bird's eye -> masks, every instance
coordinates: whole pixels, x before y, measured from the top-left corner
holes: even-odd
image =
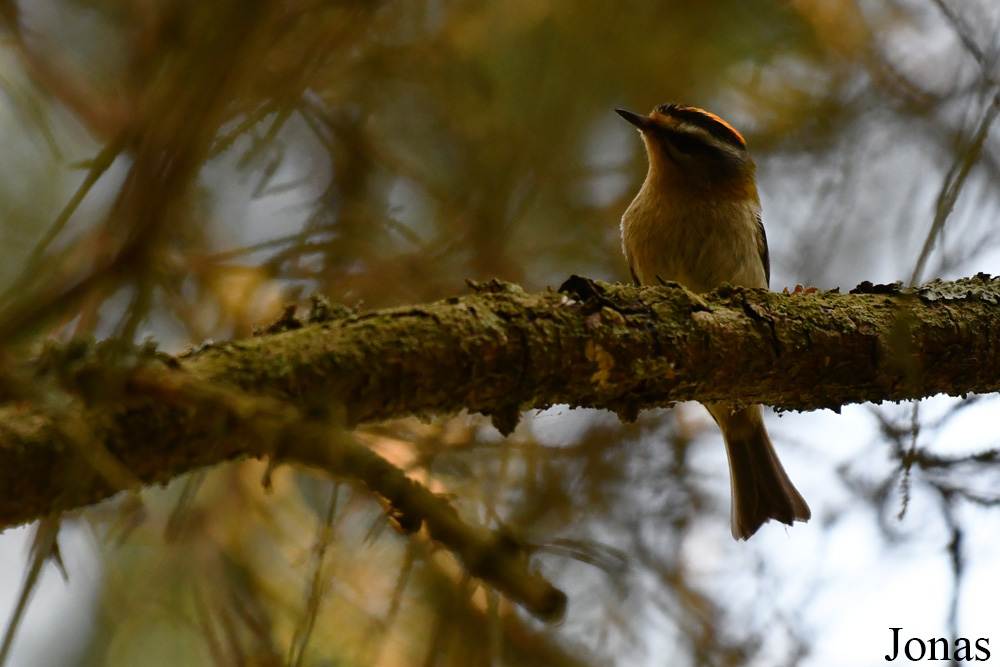
[[[670,136],[670,143],[678,150],[687,154],[691,154],[696,152],[703,151],[706,147],[703,141],[688,134],[674,134]]]

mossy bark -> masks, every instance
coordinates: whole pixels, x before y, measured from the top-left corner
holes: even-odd
[[[561,292],[530,294],[516,286],[494,282],[476,286],[475,293],[430,304],[364,313],[322,311],[306,323],[289,317],[258,338],[208,345],[175,358],[140,363],[141,371],[120,368],[114,381],[91,381],[78,402],[86,432],[68,432],[61,417],[34,400],[9,401],[0,408],[0,528],[97,502],[122,488],[92,470],[95,447],[105,447],[135,479],[131,486],[164,482],[187,471],[236,458],[273,456],[288,424],[298,419],[330,420],[347,427],[411,415],[430,416],[467,410],[491,415],[502,432],[511,431],[521,411],[556,404],[609,409],[630,420],[639,410],[685,400],[763,403],[786,409],[838,408],[841,404],[992,392],[1000,388],[1000,281],[982,275],[954,283],[935,283],[918,289],[865,285],[851,294],[825,293],[792,296],[727,286],[709,295],[695,295],[677,286],[639,288],[571,279]],[[100,379],[101,361],[95,357],[92,370]]]
[[[838,407],[850,403],[913,399],[942,393],[956,395],[1000,389],[1000,282],[982,276],[959,282],[934,284],[911,290],[893,286],[863,286],[851,294],[827,293],[788,295],[728,286],[708,295],[694,295],[680,287],[642,288],[570,280],[565,291],[529,295],[514,285],[495,283],[479,287],[476,294],[425,305],[353,315],[275,335],[220,345],[182,360],[183,366],[202,376],[305,405],[333,401],[344,405],[350,423],[359,424],[410,415],[435,415],[467,410],[497,416],[505,427],[519,411],[558,404],[610,409],[630,418],[639,410],[685,400],[732,400],[798,410]]]

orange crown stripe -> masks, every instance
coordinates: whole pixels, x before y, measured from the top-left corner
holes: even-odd
[[[681,106],[677,108],[687,110],[701,114],[722,125],[730,131],[745,145],[746,143],[745,139],[742,134],[726,121],[720,117],[712,113],[696,107]]]
[[[677,104],[664,104],[654,110],[654,113],[675,118],[680,121],[688,122],[698,126],[720,139],[738,143],[742,148],[746,149],[746,142],[742,134],[726,121],[714,114],[696,107]]]

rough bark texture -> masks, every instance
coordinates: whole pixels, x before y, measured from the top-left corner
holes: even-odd
[[[529,295],[514,285],[495,283],[478,286],[475,294],[419,306],[364,313],[313,311],[311,323],[287,318],[256,338],[206,346],[167,361],[194,386],[239,388],[244,395],[290,403],[305,413],[337,406],[338,422],[351,426],[405,416],[452,413],[463,409],[492,415],[501,431],[510,431],[522,410],[559,404],[610,409],[629,420],[641,409],[687,400],[740,400],[799,410],[836,408],[845,403],[993,392],[1000,386],[1000,280],[982,276],[953,283],[933,283],[915,290],[865,285],[851,294],[785,295],[732,287],[699,297],[677,286],[644,289],[571,279],[563,291]],[[187,393],[169,401],[129,385],[131,369],[106,370],[99,356],[77,354],[70,390],[82,396],[79,409],[100,415],[90,420],[91,437],[105,446],[141,484],[164,482],[191,469],[245,456],[267,456],[271,451],[220,413],[198,409],[203,396]],[[35,401],[23,400],[0,407],[0,528],[95,502],[116,491],[103,480],[82,474],[80,447],[68,443],[58,427],[63,419]],[[93,397],[103,392],[115,404],[111,409]],[[51,361],[37,374],[54,374]],[[142,373],[156,374],[148,361]]]
[[[699,297],[677,286],[648,289],[571,279],[560,293],[530,294],[513,285],[495,283],[478,287],[478,294],[420,306],[353,315],[284,333],[216,346],[183,360],[184,367],[202,376],[303,404],[333,400],[344,404],[350,423],[357,424],[410,415],[450,413],[464,409],[496,416],[503,431],[515,423],[518,411],[557,404],[610,409],[629,419],[642,409],[685,400],[736,400],[798,410],[836,408],[847,403],[911,399],[934,395],[997,391],[1000,382],[1000,280],[981,276],[954,283],[933,283],[914,290],[865,284],[850,294],[787,295],[729,287]]]
[[[981,275],[953,283],[932,283],[916,289],[865,284],[850,294],[785,295],[729,286],[699,297],[675,285],[644,289],[571,278],[560,292],[530,294],[508,283],[475,284],[475,294],[425,305],[364,313],[333,309],[320,301],[304,322],[289,313],[256,338],[204,346],[175,358],[109,345],[74,344],[49,350],[5,378],[0,417],[0,528],[92,504],[122,489],[164,482],[193,469],[244,457],[286,458],[356,479],[382,495],[419,508],[431,500],[413,498],[386,467],[335,436],[327,443],[338,455],[320,454],[314,432],[408,416],[452,413],[464,409],[491,415],[502,432],[513,429],[522,410],[559,404],[610,409],[629,420],[641,409],[692,399],[764,403],[787,409],[837,408],[845,403],[993,392],[1000,386],[1000,280]],[[313,450],[293,451],[288,442],[311,441]],[[428,527],[432,511],[413,510]],[[557,604],[544,590],[538,605]],[[295,430],[308,421],[309,438]],[[356,461],[364,470],[353,471],[344,462]]]

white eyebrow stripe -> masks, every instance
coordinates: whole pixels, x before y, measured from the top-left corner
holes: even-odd
[[[690,122],[681,120],[675,128],[680,132],[696,136],[705,143],[717,148],[722,149],[735,156],[745,156],[747,152],[746,148],[742,146],[738,147],[728,141],[724,141],[703,127]]]

